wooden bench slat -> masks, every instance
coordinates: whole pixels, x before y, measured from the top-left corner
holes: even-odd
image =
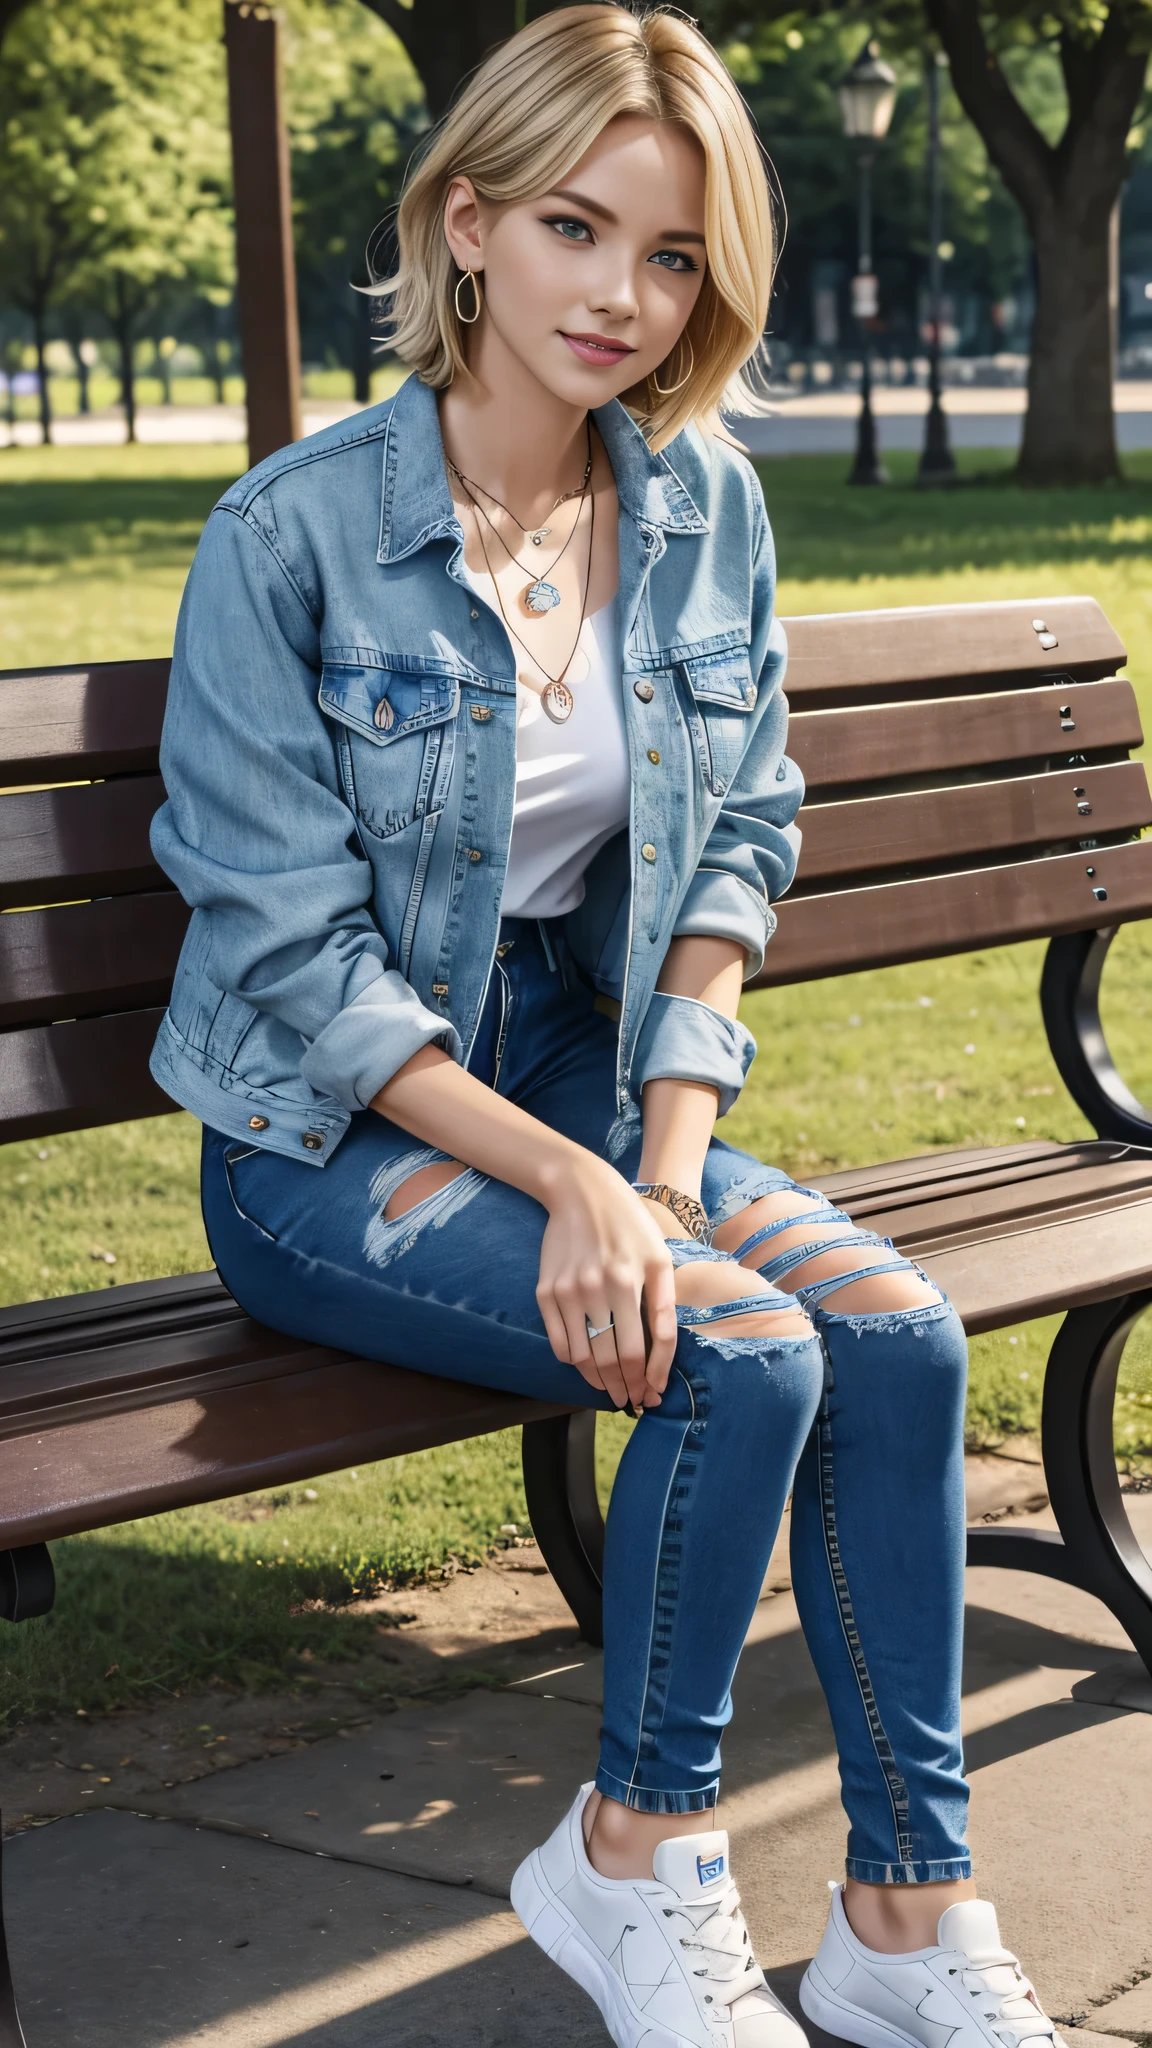
[[[1094,598],[1067,598],[878,610],[845,614],[806,615],[782,620],[790,642],[786,686],[792,704],[802,707],[816,698],[828,699],[932,692],[932,686],[1058,671],[1086,679],[1109,675],[1126,662],[1125,648]],[[1031,621],[1042,618],[1058,640],[1056,648],[1043,647]]]
[[[937,1181],[960,1184],[967,1175],[980,1173],[1001,1161],[1007,1171],[1050,1160],[1058,1161],[1067,1153],[1080,1154],[1082,1150],[1106,1149],[1110,1157],[1120,1148],[1098,1140],[1085,1140],[1079,1145],[1065,1145],[1053,1140],[1036,1140],[1001,1146],[965,1147],[931,1152],[869,1166],[840,1169],[828,1175],[821,1174],[814,1184],[838,1204],[874,1196],[881,1200],[890,1187],[903,1193],[934,1185]]]
[[[753,987],[777,986],[1060,933],[1101,927],[1152,914],[1152,840],[994,867],[786,900],[779,906],[779,923]],[[1094,886],[1107,888],[1106,905],[1093,897]]]
[[[100,1018],[0,1033],[0,1142],[5,1143],[125,1120],[174,1113],[179,1106],[153,1081],[147,1066],[163,1010],[155,1008]]]
[[[1031,1219],[1052,1218],[1088,1207],[1118,1204],[1143,1197],[1149,1204],[1149,1258],[1152,1263],[1152,1162],[1135,1160],[1084,1169],[1077,1173],[1004,1181],[992,1187],[972,1188],[931,1202],[895,1203],[880,1214],[884,1233],[902,1248],[915,1245],[918,1255],[938,1241],[972,1231],[991,1237],[1003,1228]]]
[[[167,887],[167,879],[152,858],[148,836],[152,817],[165,798],[160,775],[139,775],[110,781],[0,795],[0,909]]]
[[[0,1549],[48,1540],[191,1504],[215,1500],[486,1433],[568,1411],[561,1407],[359,1360],[314,1365],[287,1375],[52,1427],[0,1442]]]
[[[982,853],[1001,856],[1014,849],[1140,829],[1152,823],[1152,795],[1142,763],[1134,761],[993,782],[804,806],[798,819],[803,835],[800,883],[893,867],[915,867]],[[1091,806],[1086,816],[1078,807],[1085,802]]]
[[[1140,1291],[1152,1284],[1152,1204],[1142,1203],[1019,1230],[990,1241],[983,1239],[957,1250],[928,1253],[923,1261],[925,1270],[952,1299],[970,1335]]]
[[[1113,1172],[1126,1173],[1133,1157],[1130,1147],[1099,1140],[1065,1145],[1045,1141],[1042,1146],[989,1148],[983,1155],[973,1154],[968,1165],[963,1154],[941,1154],[938,1172],[933,1173],[927,1162],[921,1172],[915,1171],[919,1161],[905,1162],[910,1171],[887,1177],[845,1174],[821,1178],[820,1185],[839,1206],[850,1206],[854,1217],[891,1215],[896,1205],[908,1211],[965,1194],[979,1195],[1046,1181],[1056,1189],[1052,1199],[1059,1200],[1058,1187],[1066,1177],[1084,1171],[1099,1175],[1103,1184]]]
[[[1142,733],[1134,692],[1126,679],[949,698],[928,702],[885,704],[793,714],[789,724],[787,751],[802,769],[809,790],[895,780],[998,763],[1052,758],[1066,768],[1073,753],[1140,745]],[[1060,716],[1067,705],[1070,718]]]
[[[0,915],[0,1027],[153,1005],[166,1001],[190,913],[175,890],[144,895],[111,897],[89,903]]]
[[[35,672],[19,670],[0,672],[0,786],[99,777],[107,774],[156,770],[170,659],[156,659],[78,666]]]

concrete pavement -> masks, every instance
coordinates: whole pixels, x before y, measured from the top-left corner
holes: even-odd
[[[851,452],[860,400],[852,391],[800,393],[773,392],[771,417],[733,422],[734,431],[754,455]],[[980,388],[951,387],[943,399],[953,445],[958,448],[1012,449],[1019,444],[1026,394],[1020,387]],[[245,412],[241,406],[178,407],[146,406],[138,410],[137,433],[142,443],[242,443],[246,436]],[[880,450],[920,449],[928,400],[926,391],[911,385],[879,385],[873,394]],[[1152,447],[1152,382],[1125,380],[1115,386],[1117,438],[1122,452]],[[119,408],[92,415],[58,419],[53,436],[60,446],[118,445],[124,441],[124,424]],[[304,401],[304,433],[312,433],[359,410],[351,401]],[[40,444],[38,423],[27,419],[17,424],[16,444],[30,447]]]
[[[439,1594],[416,1592],[406,1627],[384,1630],[400,1668],[439,1670],[449,1697],[414,1696],[397,1710],[223,1770],[215,1749],[182,1766],[164,1749],[128,1790],[111,1769],[81,1816],[69,1773],[24,1760],[43,1796],[37,1824],[11,1838],[4,1853],[9,1935],[30,2048],[350,2048],[442,2048],[601,2048],[606,2038],[593,2007],[528,1944],[506,1902],[515,1862],[551,1826],[595,1761],[602,1659],[578,1642],[552,1584],[528,1548]],[[1152,2041],[1152,1687],[1109,1614],[1085,1595],[1047,1580],[985,1569],[969,1573],[965,1719],[977,1866],[1006,1933],[1079,2048]],[[783,1996],[791,1997],[824,1922],[827,1880],[842,1868],[843,1826],[831,1732],[778,1549],[743,1657],[726,1749],[725,1821],[757,1951]],[[1036,1498],[1036,1467],[971,1460],[971,1511],[996,1516]],[[1129,1496],[1132,1524],[1152,1554],[1152,1495]],[[100,1741],[96,1724],[65,1736],[63,1757]],[[464,1684],[480,1662],[486,1680],[450,1697],[452,1673]],[[1048,1510],[1023,1507],[1021,1523],[1051,1526]],[[15,1784],[4,1777],[4,1800],[15,1811]]]

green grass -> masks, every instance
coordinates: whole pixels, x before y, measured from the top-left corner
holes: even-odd
[[[275,1493],[150,1520],[54,1545],[61,1595],[51,1618],[0,1633],[0,1718],[145,1700],[216,1679],[238,1686],[308,1686],[327,1660],[358,1657],[371,1624],[344,1609],[349,1594],[474,1559],[526,1521],[515,1432],[318,1480]],[[1030,945],[756,994],[745,1005],[762,1052],[725,1135],[804,1179],[834,1168],[954,1145],[1079,1135],[1087,1128],[1056,1076],[1041,1028],[1036,990],[1043,947]],[[1133,482],[1111,491],[1023,493],[1007,482],[997,457],[963,455],[964,488],[925,496],[904,488],[912,458],[893,457],[894,489],[870,493],[845,490],[843,458],[787,459],[761,465],[781,562],[782,613],[1086,592],[1097,597],[1131,649],[1131,678],[1152,716],[1152,596],[1142,574],[1152,530],[1152,456],[1130,458]],[[205,513],[236,472],[228,448],[0,451],[0,619],[7,665],[167,652],[184,573]],[[181,1115],[0,1148],[0,1194],[9,1226],[0,1242],[0,1301],[18,1301],[202,1268],[208,1263],[196,1196],[198,1128]],[[974,1341],[968,1431],[977,1445],[1035,1429],[1052,1318]],[[1131,926],[1114,945],[1103,1006],[1111,1040],[1129,1082],[1152,1101],[1152,932]],[[1117,1448],[1127,1457],[1152,1456],[1152,1331],[1147,1320],[1128,1350],[1117,1413]],[[600,1433],[600,1483],[605,1496],[627,1426],[613,1419]],[[377,1660],[363,1660],[364,1686],[377,1698]]]

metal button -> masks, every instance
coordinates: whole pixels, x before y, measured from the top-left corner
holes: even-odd
[[[318,1151],[323,1148],[325,1140],[322,1133],[315,1131],[306,1131],[302,1137],[302,1145],[311,1151]]]
[[[743,694],[746,703],[750,709],[756,704],[758,692],[757,687],[753,684],[749,684],[744,687]]]
[[[442,983],[437,983],[432,985],[432,992],[434,996],[441,997],[447,996],[448,992],[448,984]]]
[[[1088,816],[1092,814],[1092,804],[1088,801],[1082,800],[1077,803],[1077,811],[1080,816]]]
[[[1056,648],[1059,644],[1057,636],[1053,634],[1045,632],[1038,636],[1040,646],[1046,650]]]
[[[1086,866],[1085,873],[1090,878],[1094,877],[1096,873],[1095,866]]]
[[[1033,619],[1031,623],[1034,631],[1038,633],[1042,633],[1047,631],[1046,622],[1042,619]]]
[[[643,859],[650,864],[655,862],[657,858],[657,849],[652,843],[644,843],[640,849]]]
[[[661,755],[658,749],[648,749],[647,759],[654,765],[659,765],[661,760]]]
[[[475,722],[484,722],[490,719],[492,714],[490,707],[481,705],[471,705],[470,710],[471,719]]]
[[[475,621],[479,616],[479,612],[477,608],[472,608],[470,611],[470,618]]]
[[[266,1130],[269,1126],[269,1118],[258,1115],[253,1115],[249,1120],[249,1127],[255,1131],[261,1131]]]
[[[1072,718],[1061,718],[1061,730],[1064,732],[1071,732],[1076,729],[1075,722]]]
[[[479,863],[482,859],[482,854],[480,850],[474,849],[468,849],[468,860],[473,863]]]
[[[1102,902],[1107,901],[1107,889],[1100,886],[1093,887],[1093,895],[1096,900]]]
[[[646,680],[639,680],[634,685],[634,693],[641,702],[648,703],[653,699],[655,692],[653,684]]]

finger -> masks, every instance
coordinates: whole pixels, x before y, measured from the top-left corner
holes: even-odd
[[[614,1330],[616,1357],[632,1406],[638,1411],[648,1404],[658,1404],[659,1395],[646,1378],[646,1344],[638,1297],[629,1294],[617,1301],[614,1312],[615,1325]]]
[[[647,1384],[661,1394],[665,1389],[675,1352],[678,1334],[675,1294],[675,1273],[670,1261],[657,1264],[650,1268],[646,1278],[644,1298],[650,1340],[646,1372]]]
[[[592,1351],[605,1386],[616,1407],[634,1405],[632,1389],[621,1369],[616,1347],[614,1329],[592,1340]]]
[[[571,1358],[567,1327],[551,1289],[538,1288],[537,1300],[547,1337],[554,1354],[562,1363],[569,1364],[576,1362]]]

